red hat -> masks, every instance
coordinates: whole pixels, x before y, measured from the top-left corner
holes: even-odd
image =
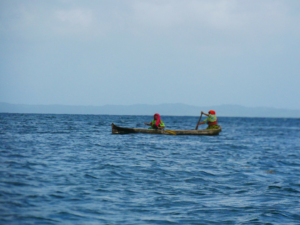
[[[216,114],[214,110],[210,110],[209,113],[210,114],[215,115]]]

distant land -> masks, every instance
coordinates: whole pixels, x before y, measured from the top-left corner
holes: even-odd
[[[53,114],[89,114],[122,115],[152,115],[155,113],[159,113],[162,115],[187,116],[199,116],[201,111],[207,112],[211,109],[215,110],[218,116],[233,117],[268,117],[291,118],[300,118],[300,110],[282,109],[266,107],[247,107],[236,105],[204,106],[202,107],[183,104],[162,104],[156,105],[140,104],[124,106],[120,105],[89,106],[78,106],[56,105],[32,105],[18,104],[0,103],[0,113],[30,113]]]

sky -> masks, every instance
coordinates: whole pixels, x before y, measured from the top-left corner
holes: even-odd
[[[271,107],[291,109],[300,109],[300,0],[125,0],[25,0],[0,0],[0,102],[20,104],[104,105],[161,104],[168,103],[182,103],[197,106],[207,106],[231,104],[253,107]]]

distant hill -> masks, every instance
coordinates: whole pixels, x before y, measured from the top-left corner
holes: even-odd
[[[55,114],[97,114],[120,115],[152,115],[155,113],[159,113],[162,115],[193,116],[199,116],[201,111],[207,112],[208,110],[212,109],[216,111],[218,116],[237,117],[285,117],[300,118],[300,110],[281,109],[265,107],[247,107],[236,105],[223,105],[206,107],[201,107],[182,104],[166,104],[154,105],[140,104],[124,106],[120,105],[89,106],[77,106],[55,105],[30,105],[18,104],[0,103],[0,113],[32,113]]]

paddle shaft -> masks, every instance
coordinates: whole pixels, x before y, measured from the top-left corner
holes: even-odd
[[[195,130],[198,130],[198,124],[200,123],[202,115],[202,112],[200,116],[200,117],[196,126]]]

